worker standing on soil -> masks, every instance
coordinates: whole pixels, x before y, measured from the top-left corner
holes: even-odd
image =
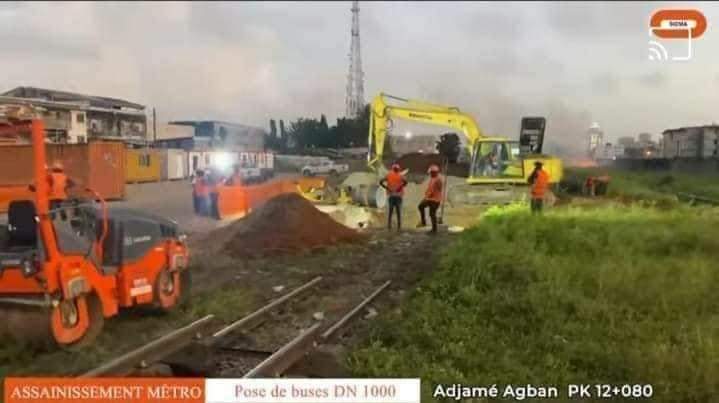
[[[404,192],[404,188],[408,183],[400,172],[400,164],[394,163],[385,178],[380,181],[380,186],[387,190],[389,196],[388,201],[388,211],[387,226],[390,231],[392,228],[392,216],[394,211],[396,211],[397,217],[397,227],[398,231],[401,230],[401,208]]]
[[[426,226],[424,210],[429,207],[429,215],[431,220],[432,226],[431,234],[437,234],[437,212],[442,200],[443,181],[439,175],[439,167],[433,163],[429,169],[430,179],[424,198],[418,207],[420,214],[421,221],[418,227],[422,227]]]
[[[196,215],[204,216],[208,215],[208,208],[209,190],[204,171],[197,169],[195,177],[193,181],[193,198]]]
[[[543,170],[543,163],[540,161],[535,161],[535,168],[528,180],[531,185],[531,209],[532,213],[537,214],[541,213],[543,206],[544,197],[549,186],[549,174]]]

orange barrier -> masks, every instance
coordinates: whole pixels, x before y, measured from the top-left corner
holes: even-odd
[[[33,197],[34,197],[33,193],[29,190],[28,185],[10,185],[6,186],[0,186],[0,212],[7,212],[9,203],[14,200],[34,200]]]
[[[268,200],[281,194],[297,192],[297,180],[278,180],[256,185],[236,186],[218,186],[218,211],[221,219],[242,217],[253,209],[258,207]]]

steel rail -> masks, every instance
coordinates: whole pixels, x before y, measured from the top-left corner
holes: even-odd
[[[281,375],[295,364],[318,345],[327,342],[337,331],[343,327],[359,313],[365,307],[390,285],[392,281],[387,281],[319,336],[318,335],[323,324],[318,323],[296,337],[259,364],[245,375],[244,378],[272,377],[277,377]]]
[[[89,377],[107,375],[124,376],[132,373],[139,364],[156,362],[186,347],[194,341],[200,341],[201,337],[200,330],[204,331],[211,323],[215,315],[208,315],[186,326],[164,335],[146,345],[129,352],[85,373],[79,377]],[[251,324],[269,311],[320,282],[323,277],[317,277],[289,293],[273,301],[250,314],[228,325],[201,341],[211,346],[228,334]]]
[[[313,326],[296,337],[250,371],[243,378],[274,377],[279,376],[293,365],[314,347],[314,343],[321,328],[321,323],[318,323]]]
[[[291,292],[283,296],[248,315],[214,333],[212,336],[212,342],[213,342],[233,331],[234,331],[247,325],[282,303],[313,286],[322,280],[322,276],[319,276],[297,288]]]
[[[391,279],[384,283],[384,284],[374,291],[371,295],[366,298],[328,329],[320,336],[322,341],[325,342],[329,340],[336,332],[344,326],[351,320],[367,305],[372,301],[391,284]]]
[[[122,355],[98,367],[83,374],[79,377],[93,377],[111,374],[117,376],[123,376],[132,373],[138,363],[146,360],[150,357],[158,359],[173,353],[183,348],[194,339],[198,338],[200,331],[208,327],[215,315],[208,315],[183,327],[169,333],[153,341],[146,345]]]

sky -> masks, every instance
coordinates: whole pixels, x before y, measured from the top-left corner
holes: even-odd
[[[719,3],[565,2],[561,3],[449,2],[360,2],[361,48],[367,101],[379,92],[453,105],[474,115],[485,133],[517,138],[521,116],[546,116],[547,141],[580,148],[589,124],[598,122],[610,140],[647,131],[657,136],[666,128],[719,122],[719,34],[713,23],[719,20]],[[325,114],[330,122],[343,115],[350,40],[351,2],[90,3],[0,3],[0,47],[3,56],[0,65],[0,91],[24,85],[122,98],[156,108],[159,122],[177,119],[219,119],[266,127],[270,118],[288,120]],[[703,12],[709,24],[706,33],[693,42],[693,59],[686,61],[649,61],[649,21],[652,12],[661,8],[695,8]],[[659,40],[672,56],[686,53],[685,42]]]

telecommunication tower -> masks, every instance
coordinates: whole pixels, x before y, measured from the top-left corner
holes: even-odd
[[[351,41],[349,71],[347,80],[346,97],[346,111],[345,113],[347,117],[355,118],[360,115],[364,105],[364,75],[362,69],[360,43],[359,14],[359,8],[358,1],[354,0],[351,8],[352,14]]]

